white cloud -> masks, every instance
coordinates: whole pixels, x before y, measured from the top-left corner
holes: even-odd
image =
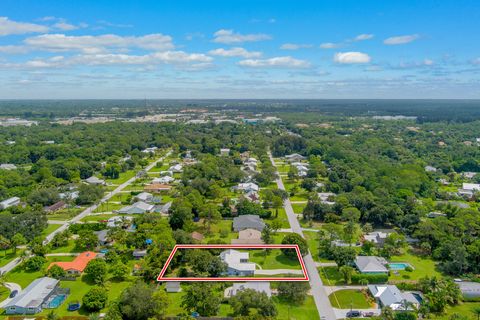
[[[6,46],[0,46],[0,53],[11,54],[20,54],[29,52],[28,47],[24,46],[10,45],[4,45]]]
[[[361,52],[340,52],[335,54],[334,59],[335,63],[346,64],[354,64],[369,63],[371,59],[369,55]]]
[[[282,57],[276,57],[268,59],[249,59],[238,62],[240,66],[256,68],[306,68],[310,66],[309,62],[305,60],[301,60],[288,56],[284,56]]]
[[[110,49],[115,48],[125,48],[134,47],[144,49],[156,50],[160,51],[167,50],[174,48],[171,37],[163,34],[151,34],[143,36],[121,36],[110,34],[95,36],[85,35],[87,36],[67,36],[63,34],[46,34],[41,36],[30,37],[24,40],[25,44],[34,47],[38,49],[56,52],[69,51],[79,51],[90,54],[106,52]]]
[[[233,47],[235,48],[228,49],[220,48],[213,50],[209,51],[209,54],[218,56],[229,57],[235,57],[252,58],[256,58],[260,57],[263,53],[256,51],[247,51],[246,49],[239,47]]]
[[[14,35],[30,33],[35,33],[48,32],[48,27],[42,25],[30,23],[12,21],[7,17],[0,17],[0,36]]]
[[[214,38],[213,42],[220,43],[229,44],[236,43],[249,42],[253,42],[272,39],[270,35],[264,34],[247,34],[243,35],[239,33],[236,33],[232,30],[221,29],[214,33]]]
[[[79,65],[83,66],[87,65],[94,66],[121,65],[148,65],[167,64],[180,65],[200,66],[204,67],[212,62],[212,58],[204,54],[198,53],[188,53],[181,51],[166,51],[164,52],[159,52],[143,55],[113,54],[109,53],[105,54],[82,54],[74,56],[70,58],[66,58],[62,56],[57,56],[46,59],[38,59],[30,60],[22,64],[10,65],[10,67],[25,68],[55,68],[73,66]]]
[[[280,49],[285,50],[297,50],[303,48],[310,48],[313,46],[309,44],[298,44],[290,43],[286,43],[281,45]]]
[[[480,56],[479,58],[474,59],[470,62],[475,65],[480,65]]]
[[[323,49],[330,49],[337,48],[341,46],[342,45],[338,43],[334,43],[329,42],[325,43],[321,43],[319,47]]]
[[[390,37],[384,40],[384,44],[389,45],[397,45],[406,44],[412,42],[416,40],[420,37],[418,34],[413,34],[411,35],[406,35],[400,36]]]
[[[424,59],[423,64],[427,66],[429,66],[434,65],[434,61],[430,59]]]
[[[360,34],[356,36],[353,40],[354,41],[363,41],[372,39],[375,36],[372,34]]]
[[[78,29],[78,27],[74,25],[68,23],[64,21],[60,21],[51,26],[53,27],[53,28],[64,31],[69,31]]]

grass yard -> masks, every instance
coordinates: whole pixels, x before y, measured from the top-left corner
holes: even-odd
[[[339,285],[343,285],[344,281],[343,277],[336,267],[319,267],[318,270],[323,283],[328,286]]]
[[[73,253],[77,252],[75,249],[75,241],[73,240],[69,240],[67,246],[60,247],[56,248],[51,248],[48,253]]]
[[[307,242],[310,252],[312,256],[315,261],[320,261],[319,254],[319,248],[318,233],[316,232],[308,231],[304,231],[303,233]]]
[[[281,228],[290,228],[290,223],[289,225],[288,218],[286,212],[284,208],[279,208],[278,211],[278,217],[277,214],[277,209],[270,209],[271,212],[272,210],[272,216],[270,220],[266,220],[267,223],[271,222],[273,220],[278,220],[281,224]]]
[[[99,214],[89,215],[81,219],[82,222],[98,222],[103,220],[107,220],[112,217],[115,216],[124,216],[127,214],[116,214],[112,213],[110,214]]]
[[[70,208],[68,209],[64,209],[57,211],[54,213],[47,214],[47,218],[50,220],[68,220],[79,214],[80,212],[84,210],[84,208]]]
[[[47,236],[49,234],[53,232],[61,226],[60,224],[48,224],[47,228],[42,231],[41,235],[43,238]]]
[[[431,259],[418,256],[411,253],[407,253],[400,256],[394,256],[388,261],[393,262],[408,262],[413,266],[414,270],[410,272],[402,270],[403,271],[398,271],[398,275],[394,274],[394,272],[391,272],[391,276],[389,277],[389,281],[393,282],[397,281],[414,280],[418,280],[421,278],[428,276],[441,276],[440,272],[436,268],[435,262]]]
[[[216,243],[225,243],[230,244],[232,239],[238,238],[238,233],[232,231],[232,227],[233,221],[231,220],[220,220],[220,221],[211,225],[210,233],[207,233],[202,221],[195,223],[197,227],[196,231],[202,233],[204,236],[203,243],[207,243],[213,241]]]
[[[307,296],[305,302],[301,305],[293,305],[281,300],[279,297],[273,296],[272,298],[277,308],[278,313],[276,319],[281,320],[315,320],[319,318],[318,312],[312,296]]]
[[[307,204],[305,203],[293,203],[292,206],[294,213],[300,214],[302,213],[304,208],[305,208]]]
[[[115,179],[106,179],[107,184],[114,184],[119,185],[127,181],[136,175],[136,170],[128,170],[128,171],[121,173],[120,172],[119,178]]]
[[[281,250],[277,249],[272,249],[269,255],[265,256],[264,250],[249,250],[250,256],[249,261],[257,264],[263,269],[293,269],[297,270],[301,269],[300,263],[297,257],[293,259],[288,257],[283,254]]]
[[[118,210],[125,206],[126,205],[116,203],[106,202],[107,203],[103,203],[93,211],[96,213],[107,212],[111,212],[115,210]]]
[[[333,293],[328,297],[332,305],[332,307],[342,309],[348,309],[352,308],[357,309],[367,309],[373,307],[372,299],[365,291],[359,290],[345,289],[347,290],[340,290]]]
[[[467,317],[467,319],[477,319],[477,316],[473,313],[473,309],[478,308],[480,308],[480,302],[465,302],[455,306],[451,307],[447,306],[446,313],[442,315],[435,315],[434,318],[440,320],[448,320],[453,318],[449,318],[454,314],[458,314]]]
[[[9,249],[11,250],[1,251],[0,252],[0,267],[4,266],[12,260],[19,256],[23,250],[19,249],[18,248],[15,254],[13,249]]]
[[[0,286],[0,301],[6,300],[5,299],[9,297],[10,292],[7,288],[1,285]]]

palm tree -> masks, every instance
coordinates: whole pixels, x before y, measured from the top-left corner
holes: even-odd
[[[476,307],[472,309],[472,312],[476,315],[477,319],[478,320],[480,320],[480,307]]]
[[[53,311],[50,311],[47,315],[47,320],[58,320],[59,318],[57,314],[52,310]]]

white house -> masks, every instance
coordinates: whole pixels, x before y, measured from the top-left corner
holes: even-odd
[[[176,180],[174,178],[170,176],[161,176],[163,177],[158,177],[153,179],[152,182],[153,183],[169,184],[170,183]]]
[[[330,201],[331,198],[336,196],[337,195],[331,192],[320,192],[319,194],[318,192],[318,197],[319,197],[322,203],[332,205],[336,203],[334,201]]]
[[[16,206],[20,204],[20,198],[18,197],[14,197],[7,199],[0,202],[0,209],[6,209],[9,207]]]
[[[257,192],[259,191],[259,187],[257,184],[250,182],[246,183],[240,183],[234,188],[237,190],[243,191],[246,193],[250,192],[251,191]]]
[[[428,172],[437,172],[437,168],[428,165],[424,167],[425,171]]]
[[[119,212],[117,213],[126,214],[142,214],[148,212],[152,212],[155,207],[156,206],[140,201],[139,201],[131,205],[127,206],[126,206],[117,211]]]
[[[389,307],[395,311],[401,311],[412,310],[419,307],[420,303],[419,299],[411,292],[402,292],[394,285],[368,285],[368,289],[375,299],[381,308],[385,307]]]
[[[235,275],[240,276],[253,276],[255,271],[255,263],[249,263],[249,252],[241,252],[233,249],[229,249],[224,251],[220,255],[221,260],[227,264],[227,274],[233,276]]]
[[[184,167],[180,164],[176,164],[172,166],[167,170],[172,172],[174,173],[178,173],[182,172],[183,168]]]
[[[366,241],[370,241],[376,244],[377,245],[383,245],[386,239],[391,233],[391,232],[378,231],[374,231],[364,235],[364,240]]]
[[[293,153],[295,154],[287,155],[285,156],[285,160],[289,162],[299,162],[306,159],[307,158],[297,153]]]
[[[141,151],[143,153],[147,153],[147,154],[151,153],[155,153],[155,151],[159,148],[155,147],[150,147],[148,148],[147,148]]]
[[[53,295],[57,289],[59,282],[59,280],[47,277],[43,277],[35,280],[19,293],[9,302],[3,306],[6,314],[35,314],[41,312],[43,305],[49,297]]]
[[[126,221],[132,221],[133,218],[129,216],[115,216],[110,218],[109,218],[107,222],[107,227],[111,228],[116,227],[121,225]]]
[[[470,183],[463,183],[462,185],[462,189],[467,190],[476,191],[480,191],[480,184]]]

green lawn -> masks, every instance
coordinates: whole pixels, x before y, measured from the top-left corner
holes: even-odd
[[[230,244],[232,239],[238,238],[238,233],[232,231],[232,226],[233,220],[220,220],[220,221],[211,225],[210,231],[211,232],[207,233],[206,226],[204,226],[202,221],[195,223],[197,230],[195,231],[202,233],[204,236],[203,243],[207,243],[213,241],[216,243],[223,243]]]
[[[316,261],[320,261],[319,254],[319,246],[318,233],[316,232],[308,231],[304,231],[303,233],[307,242],[310,251],[314,260]]]
[[[304,208],[306,207],[306,203],[299,204],[297,203],[293,203],[292,206],[294,212],[298,214],[301,214],[302,213]]]
[[[60,224],[48,224],[47,228],[42,231],[41,235],[42,237],[46,237],[49,234],[53,232],[61,226]]]
[[[54,212],[56,213],[51,213],[46,216],[50,220],[68,220],[79,214],[80,212],[84,210],[84,208],[70,208],[68,209],[64,209]]]
[[[66,246],[55,248],[50,249],[48,253],[71,253],[76,252],[75,249],[75,241],[73,240],[69,240],[68,243],[68,245]]]
[[[115,210],[118,210],[125,206],[126,205],[116,203],[106,202],[107,203],[103,203],[93,211],[96,213],[107,212],[111,212]]]
[[[410,253],[405,254],[400,256],[394,256],[388,261],[393,262],[407,262],[411,264],[414,268],[413,272],[403,271],[398,271],[398,275],[394,274],[392,271],[389,279],[390,282],[410,280],[418,280],[421,278],[428,276],[441,276],[440,272],[436,268],[435,262],[431,259],[414,255]]]
[[[110,218],[114,216],[125,216],[128,214],[116,214],[113,213],[109,214],[101,214],[89,215],[81,219],[81,221],[86,222],[96,222],[104,220],[108,220]]]
[[[0,285],[0,301],[2,301],[9,297],[10,292],[6,287]]]
[[[337,267],[319,267],[318,270],[323,283],[328,286],[339,285],[343,285],[344,281],[343,277],[338,270]]]
[[[0,267],[4,266],[5,265],[17,257],[21,254],[22,250],[18,249],[17,250],[15,254],[13,249],[9,249],[11,250],[1,251],[0,252]]]
[[[280,249],[272,249],[266,257],[263,250],[249,250],[250,255],[248,261],[256,263],[263,269],[293,269],[297,270],[301,269],[300,263],[298,258],[290,258],[284,255]]]
[[[359,290],[352,290],[346,289],[348,290],[340,290],[333,293],[329,296],[329,300],[334,308],[345,309],[355,308],[356,309],[367,309],[372,307],[371,299],[365,291]]]
[[[119,178],[115,179],[106,179],[107,184],[115,184],[119,185],[127,181],[131,178],[135,176],[136,172],[136,170],[128,170],[128,171],[121,173],[120,172]]]
[[[277,209],[270,209],[272,212],[272,218],[266,221],[267,223],[271,221],[276,219],[276,220],[280,221],[282,229],[283,228],[290,228],[290,223],[289,225],[288,218],[286,212],[284,208],[281,208]],[[277,210],[278,212],[278,217],[277,214]]]
[[[435,315],[434,317],[435,319],[444,320],[449,320],[452,315],[456,313],[461,315],[467,317],[467,319],[477,319],[473,312],[474,307],[475,308],[480,308],[480,302],[464,302],[464,303],[451,307],[447,307],[446,313],[442,315]]]
[[[312,296],[307,296],[305,302],[301,305],[293,305],[283,301],[278,297],[272,297],[272,298],[277,308],[278,313],[276,319],[281,320],[312,320],[319,319],[318,312]]]

